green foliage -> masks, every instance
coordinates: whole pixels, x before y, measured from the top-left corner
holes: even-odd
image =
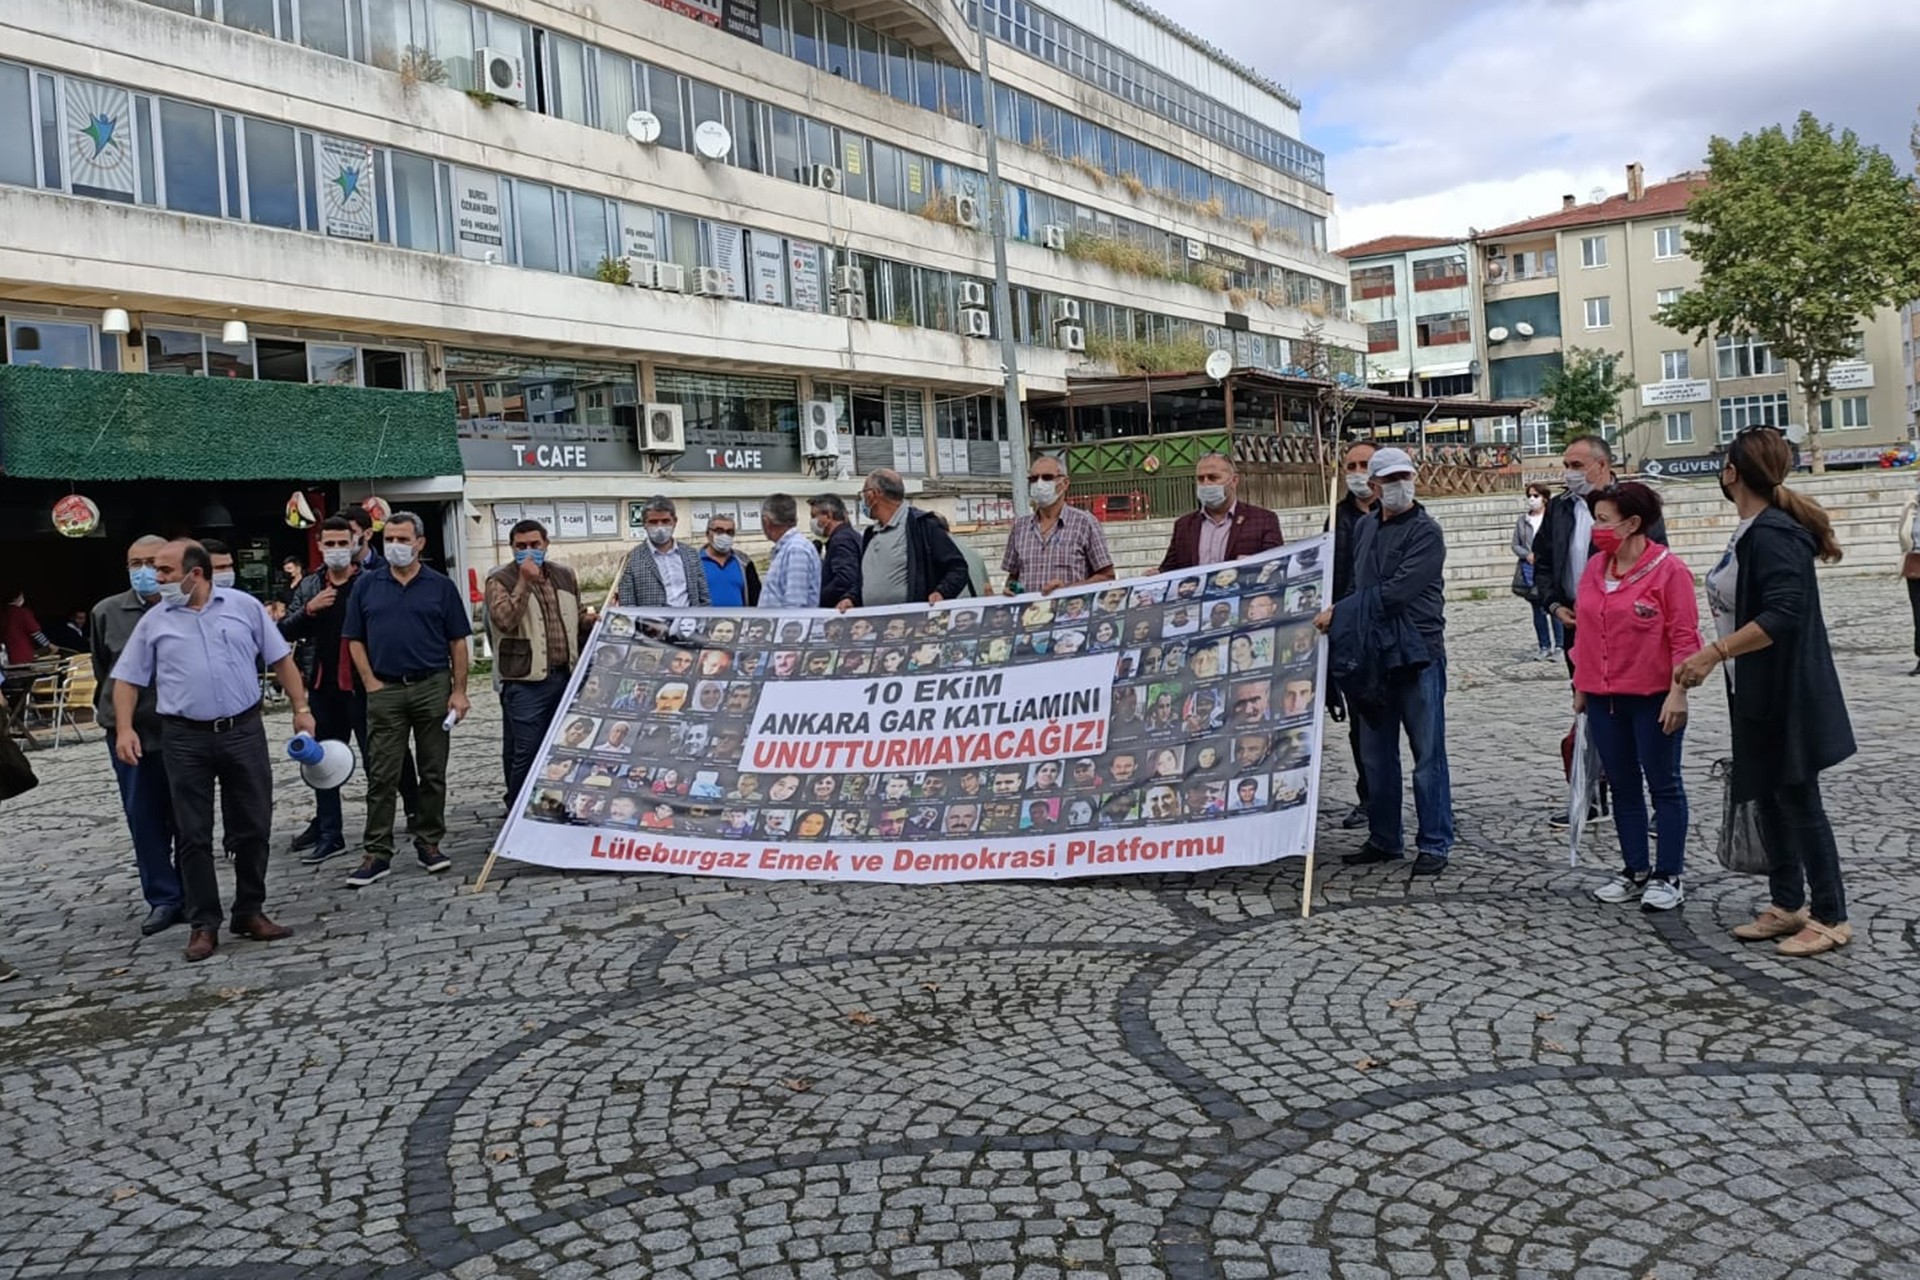
[[[1099,334],[1088,334],[1087,339],[1087,355],[1092,360],[1113,365],[1118,372],[1128,374],[1190,372],[1202,369],[1209,353],[1205,345],[1197,337],[1181,338],[1171,342],[1153,343],[1139,340],[1115,339]]]
[[[469,89],[464,91],[469,98],[482,108],[489,108],[502,100],[502,99],[488,91],[477,89]]]
[[[599,262],[596,269],[596,277],[603,282],[618,285],[626,285],[631,283],[631,266],[624,257],[605,256]]]
[[[1768,343],[1776,355],[1792,361],[1806,408],[1809,445],[1820,470],[1818,403],[1830,394],[1830,367],[1855,355],[1853,337],[1877,311],[1920,297],[1920,194],[1883,151],[1863,144],[1851,130],[1835,134],[1810,113],[1802,112],[1790,135],[1777,125],[1734,141],[1716,137],[1709,142],[1709,183],[1690,201],[1686,244],[1700,268],[1700,283],[1658,313],[1659,322],[1705,341],[1717,334],[1749,333]]]
[[[1065,250],[1068,256],[1084,261],[1096,262],[1122,272],[1162,279],[1173,279],[1176,275],[1164,256],[1130,240],[1075,231],[1067,235]]]
[[[1633,427],[1650,419],[1648,414],[1629,419],[1623,414],[1623,396],[1637,387],[1636,379],[1618,370],[1616,353],[1570,348],[1565,354],[1561,368],[1549,370],[1542,381],[1539,398],[1544,409],[1564,436],[1583,434],[1605,434],[1603,423],[1621,424],[1611,438],[1618,439]]]

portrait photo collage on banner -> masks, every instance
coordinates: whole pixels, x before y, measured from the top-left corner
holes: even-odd
[[[1057,593],[853,612],[694,610],[670,616],[616,609],[602,619],[495,851],[504,858],[565,867],[782,877],[925,881],[1177,871],[1262,862],[1309,851],[1317,789],[1324,646],[1311,621],[1329,595],[1330,546],[1324,537],[1233,564]]]

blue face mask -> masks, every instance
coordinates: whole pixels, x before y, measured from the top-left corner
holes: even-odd
[[[530,557],[537,566],[544,565],[545,549],[535,549],[521,548],[514,550],[514,558],[516,563],[522,563]]]
[[[859,514],[862,520],[870,522],[875,519],[869,506],[864,498],[860,500],[859,509]]]
[[[143,599],[151,597],[158,593],[157,569],[152,566],[139,566],[129,570],[128,576],[131,589]]]

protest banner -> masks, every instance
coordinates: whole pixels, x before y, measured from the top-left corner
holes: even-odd
[[[1311,855],[1317,808],[1325,647],[1311,620],[1330,595],[1331,540],[1324,537],[1233,564],[1057,593],[861,611],[609,610],[595,630],[535,766],[496,843],[493,855],[560,868],[911,883],[1206,870]]]

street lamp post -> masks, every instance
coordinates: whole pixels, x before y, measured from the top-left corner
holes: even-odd
[[[971,6],[976,30],[986,147],[986,198],[995,265],[994,308],[1001,349],[1005,420],[1013,478],[1012,489],[1014,509],[1018,517],[1032,513],[1024,482],[1029,464],[1029,449],[1020,395],[1017,348],[1014,336],[1006,244],[1005,201],[1000,182],[997,148],[997,109],[990,71],[987,17],[983,0],[975,0]]]

